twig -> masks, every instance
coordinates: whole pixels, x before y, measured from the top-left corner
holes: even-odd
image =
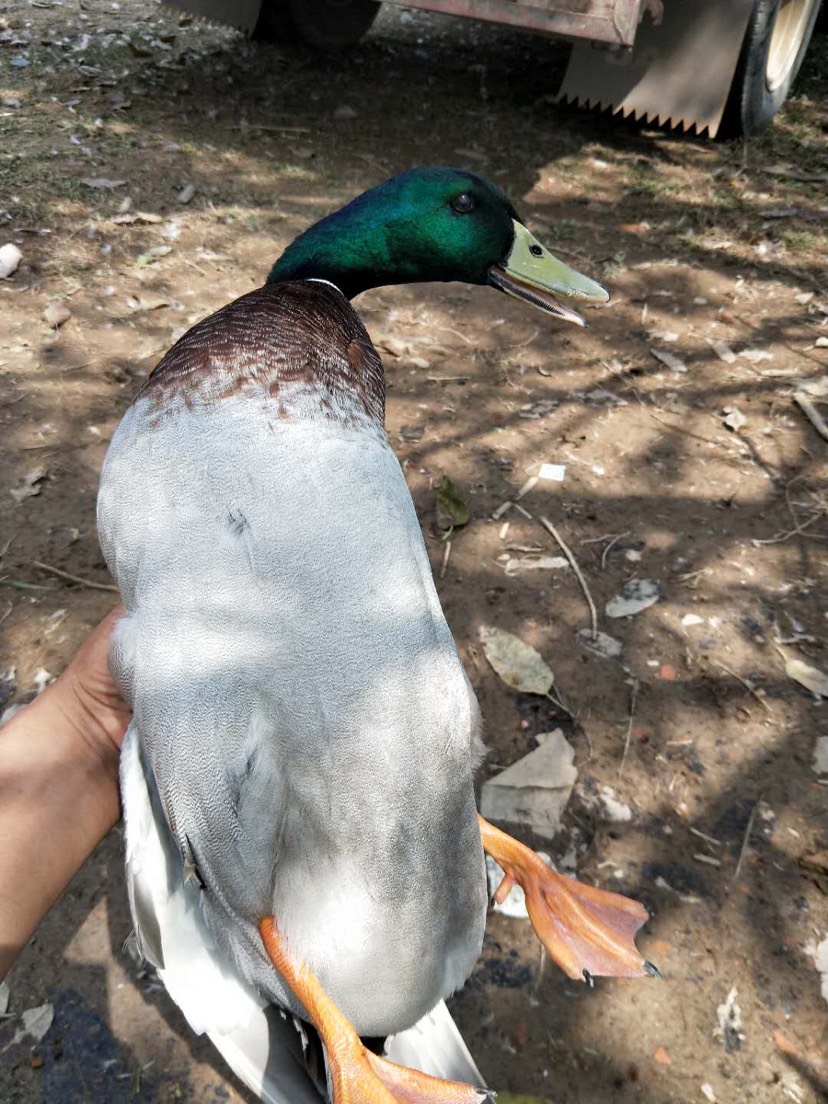
[[[571,551],[548,519],[541,517],[540,522],[547,531],[551,534],[558,544],[572,567],[581,587],[589,607],[591,619],[591,640],[597,640],[597,610],[584,577]]]
[[[468,375],[459,375],[455,376],[427,376],[426,379],[430,382],[457,382],[470,380],[472,377]]]
[[[707,835],[694,827],[690,826],[688,831],[711,845],[722,846],[722,841],[714,837]]]
[[[448,327],[437,327],[442,332],[447,332],[452,334],[457,337],[467,345],[474,345],[473,341],[458,331],[455,330]]]
[[[742,685],[759,703],[769,715],[772,715],[772,711],[767,703],[752,685],[723,663],[716,659],[711,657],[710,662],[724,671]]]
[[[447,570],[452,547],[452,543],[451,540],[446,540],[442,562],[439,574],[439,578],[442,579],[445,577]]]
[[[78,584],[89,588],[111,592],[118,594],[119,590],[116,586],[88,580],[45,563],[38,561],[32,561],[32,564],[39,569],[52,574],[64,580]]]
[[[29,583],[4,576],[0,580],[0,586],[6,586],[14,589],[31,590],[53,590],[51,586]]]
[[[602,552],[601,561],[601,566],[602,570],[606,570],[606,562],[608,554],[617,541],[628,535],[632,531],[628,531],[617,535],[611,539]]]
[[[183,262],[198,272],[203,276],[209,279],[213,279],[213,275],[208,272],[195,262],[186,257],[182,257]]]
[[[814,515],[806,521],[786,533],[777,535],[776,537],[764,539],[758,538],[751,539],[751,543],[755,546],[766,545],[772,545],[785,542],[791,537],[799,534],[824,516],[824,511],[820,510],[817,514]]]
[[[747,852],[750,838],[761,797],[757,797],[756,801],[750,815],[746,828],[736,867],[731,881],[735,882],[739,875],[745,856]]]
[[[799,407],[818,433],[823,439],[828,440],[828,427],[816,407],[810,400],[805,393],[799,391],[794,393],[793,400]]]
[[[579,540],[579,544],[584,545],[599,543],[620,537],[623,534],[605,534],[600,536],[591,538],[584,538]]]
[[[11,613],[14,607],[14,602],[10,602],[7,608],[4,612],[0,618],[0,625],[2,625]]]
[[[623,772],[629,749],[631,738],[637,694],[639,685],[639,681],[636,677],[633,682],[631,693],[628,724],[623,752],[618,771],[618,777],[620,778]]]

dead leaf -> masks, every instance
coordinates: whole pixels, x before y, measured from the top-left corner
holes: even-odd
[[[523,406],[517,412],[519,417],[529,420],[536,420],[549,415],[556,410],[560,405],[557,400],[538,400],[537,402]]]
[[[724,411],[725,416],[723,419],[724,425],[735,432],[737,432],[746,424],[747,420],[746,416],[736,407],[727,407]]]
[[[138,222],[148,224],[159,224],[163,222],[162,216],[149,212],[130,212],[117,215],[112,221],[116,224],[121,225],[130,225]]]
[[[540,570],[566,570],[570,566],[567,560],[562,557],[539,556],[532,555],[523,557],[508,559],[504,565],[505,574],[510,577],[529,571]]]
[[[22,479],[18,488],[12,489],[10,491],[11,496],[19,503],[27,498],[36,496],[41,493],[43,483],[47,477],[48,471],[45,466],[39,466],[28,473]]]
[[[93,178],[82,178],[80,182],[88,187],[94,189],[113,190],[127,184],[127,181],[122,179],[114,179],[102,177],[95,177]]]
[[[677,373],[687,373],[687,365],[683,360],[670,351],[656,348],[650,348],[651,355],[671,370]]]
[[[165,297],[145,298],[130,296],[127,300],[127,305],[134,311],[150,312],[171,306],[170,301]]]
[[[623,651],[622,643],[608,634],[598,631],[593,636],[591,628],[582,628],[576,631],[577,642],[588,651],[602,658],[614,659],[619,657]]]
[[[718,358],[724,362],[730,364],[735,363],[736,356],[731,348],[726,343],[719,340],[714,340],[708,339],[710,346]]]
[[[812,692],[824,697],[828,697],[828,676],[822,671],[798,659],[785,659],[785,671],[788,676]]]
[[[774,1030],[772,1036],[775,1043],[779,1050],[785,1054],[794,1057],[800,1057],[800,1052],[796,1046],[779,1030]]]
[[[828,876],[828,850],[823,850],[800,856],[799,863],[804,870]]]
[[[467,524],[470,518],[470,512],[457,487],[447,475],[443,475],[440,479],[436,494],[436,520],[438,529],[444,532],[450,532]]]
[[[60,301],[53,301],[47,305],[43,313],[43,317],[48,324],[56,328],[58,328],[72,317],[72,312],[66,304]]]
[[[551,670],[537,651],[513,634],[495,627],[481,626],[479,633],[486,658],[496,673],[506,684],[520,692],[539,694],[544,696],[548,694],[554,682],[554,677]]]
[[[38,1043],[43,1039],[49,1030],[54,1020],[54,1008],[51,1003],[47,1003],[24,1011],[21,1016],[22,1026],[17,1029],[12,1044],[18,1043],[28,1036]]]
[[[660,597],[660,589],[657,583],[649,579],[641,578],[628,581],[621,589],[619,594],[606,603],[605,610],[608,617],[619,618],[634,615],[656,603]]]
[[[828,397],[828,375],[824,375],[816,378],[797,380],[792,381],[799,390],[806,393],[813,398],[823,398]]]
[[[752,363],[757,363],[766,360],[772,360],[775,358],[772,353],[765,349],[748,347],[741,350],[738,355],[745,358]]]

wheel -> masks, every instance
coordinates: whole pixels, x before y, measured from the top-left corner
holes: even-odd
[[[379,11],[381,4],[373,0],[262,0],[262,7],[253,35],[257,38],[286,44],[302,42],[322,52],[342,50],[354,45],[367,33]]]
[[[806,52],[819,11],[820,0],[756,0],[746,33],[719,132],[720,137],[731,138],[758,133],[768,125],[785,100]]]

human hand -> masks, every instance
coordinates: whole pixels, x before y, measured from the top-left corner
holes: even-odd
[[[72,731],[87,748],[103,760],[117,762],[117,758],[131,715],[130,709],[122,698],[109,670],[108,657],[111,634],[117,622],[126,613],[121,605],[113,609],[85,639],[64,671],[55,682],[44,691],[43,697],[48,696],[50,705],[60,710]]]
[[[0,981],[40,920],[94,848],[119,817],[118,752],[130,719],[130,711],[120,695],[107,667],[111,632],[124,611],[118,606],[88,635],[61,676],[0,729],[0,896]]]

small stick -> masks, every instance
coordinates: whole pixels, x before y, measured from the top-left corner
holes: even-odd
[[[693,853],[693,859],[701,863],[717,867],[721,867],[722,864],[720,860],[711,856],[701,853]]]
[[[470,380],[472,377],[468,375],[459,375],[455,376],[427,376],[426,379],[430,382],[457,382]]]
[[[14,603],[10,602],[7,608],[4,612],[0,618],[0,626],[6,620],[11,613],[14,607]]]
[[[606,562],[608,554],[617,541],[628,535],[630,531],[616,535],[611,539],[602,552],[601,561],[601,566],[602,570],[606,570]]]
[[[772,545],[785,542],[791,537],[801,533],[811,525],[824,516],[824,511],[821,510],[809,519],[788,532],[778,535],[773,538],[762,539],[760,538],[752,539],[751,542],[754,546],[767,545]]]
[[[799,408],[807,418],[811,425],[813,425],[820,437],[828,441],[828,427],[814,404],[803,391],[794,391],[794,401]]]
[[[586,538],[579,540],[579,544],[584,545],[588,544],[601,543],[615,538],[616,539],[623,534],[606,534],[596,537],[590,538]]]
[[[706,834],[695,828],[690,826],[688,831],[708,843],[717,846],[722,846],[722,841]],[[688,741],[690,744],[692,741]]]
[[[119,592],[118,588],[113,585],[100,583],[88,580],[63,570],[39,561],[32,561],[33,565],[41,570],[45,571],[67,581],[76,583],[89,588],[112,592],[118,594]]]
[[[597,611],[589,589],[582,573],[571,551],[548,519],[541,517],[540,522],[555,539],[572,567],[581,587],[590,610],[591,620],[591,638],[594,642],[597,638]]]
[[[439,578],[442,579],[445,577],[447,570],[452,547],[452,543],[451,540],[447,540],[445,546],[442,562],[439,574]]]
[[[45,585],[29,583],[4,576],[0,578],[0,586],[6,586],[14,589],[31,590],[52,590],[52,587]]]
[[[751,813],[747,824],[743,841],[732,880],[735,882],[739,875],[742,865],[744,859],[748,849],[749,841],[758,808],[761,798],[757,798]]]
[[[765,709],[768,714],[772,715],[772,711],[766,701],[761,697],[753,686],[724,664],[712,657],[710,661],[728,674],[742,685],[759,703]]]
[[[628,723],[624,747],[622,756],[618,771],[618,777],[620,778],[622,774],[628,754],[631,738],[635,707],[639,684],[639,680],[636,678],[633,683],[631,694],[630,706]]]

